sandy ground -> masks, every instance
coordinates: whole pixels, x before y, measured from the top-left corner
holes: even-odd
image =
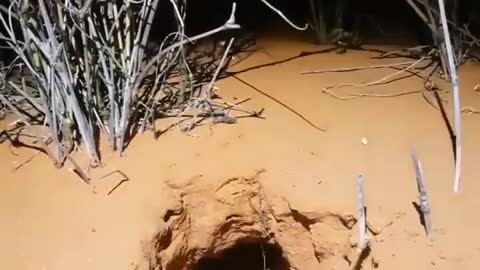
[[[202,181],[216,184],[235,176],[249,176],[261,169],[267,170],[260,179],[263,185],[304,209],[332,209],[356,213],[356,175],[364,174],[368,216],[371,222],[379,225],[391,223],[375,240],[374,253],[380,269],[477,269],[480,261],[480,245],[475,233],[480,226],[480,200],[476,191],[480,189],[478,168],[480,149],[480,115],[463,115],[464,131],[464,165],[461,191],[457,194],[452,193],[453,159],[450,138],[440,112],[427,103],[419,93],[391,98],[364,98],[342,101],[321,93],[323,87],[345,83],[364,83],[395,71],[389,70],[362,71],[351,73],[300,75],[301,70],[344,67],[402,61],[402,59],[372,60],[373,52],[350,51],[342,55],[333,53],[313,55],[278,65],[241,73],[239,77],[290,106],[327,132],[318,131],[275,102],[232,78],[219,81],[220,93],[228,102],[251,97],[251,101],[243,105],[247,110],[265,108],[266,120],[243,118],[235,125],[219,125],[199,128],[191,132],[197,137],[183,135],[177,130],[166,133],[156,142],[149,133],[138,136],[129,147],[124,157],[119,158],[107,151],[103,152],[104,167],[92,171],[92,185],[86,185],[66,168],[57,171],[44,155],[38,155],[26,166],[14,173],[11,168],[32,156],[32,150],[12,149],[17,155],[13,155],[5,142],[0,147],[0,269],[36,270],[99,269],[132,270],[142,264],[146,244],[157,231],[165,209],[172,203],[166,181],[183,181],[202,174]],[[282,40],[271,37],[259,40],[259,51],[231,70],[237,70],[294,56],[301,52],[321,49],[296,38]],[[412,202],[417,201],[415,177],[409,153],[412,144],[416,148],[423,167],[432,207],[433,239],[427,240]],[[371,87],[338,89],[338,94],[359,93],[391,94],[422,89],[422,81],[417,78],[408,78],[394,83]],[[480,108],[480,94],[472,89],[478,81],[478,64],[470,63],[461,68],[462,105]],[[103,175],[119,169],[130,178],[107,196],[111,189],[123,178],[117,174],[101,179]],[[451,93],[441,92],[441,96],[447,99],[446,107],[450,110]],[[362,138],[367,138],[368,144],[362,144]],[[449,88],[440,82],[441,88]]]

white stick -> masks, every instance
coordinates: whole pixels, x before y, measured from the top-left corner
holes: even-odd
[[[444,2],[443,0],[438,0],[441,18],[444,37],[447,51],[449,70],[450,75],[453,86],[453,98],[455,129],[456,150],[455,161],[456,159],[455,170],[454,186],[453,188],[454,192],[458,192],[460,183],[462,164],[462,134],[460,101],[459,84],[457,72],[455,65],[452,46],[448,26],[445,9]]]
[[[216,81],[221,69],[223,68],[224,64],[229,52],[232,45],[234,41],[234,38],[231,38],[226,48],[218,66],[207,88],[207,95],[210,99],[212,93],[215,81]]]
[[[350,72],[363,70],[376,69],[387,68],[399,66],[407,65],[415,63],[415,61],[406,61],[408,62],[403,62],[390,64],[386,64],[369,66],[361,66],[351,67],[332,69],[327,69],[313,70],[300,72],[300,74],[317,74],[322,73],[343,72]]]
[[[362,250],[366,247],[367,243],[366,232],[366,221],[365,206],[364,199],[363,180],[363,176],[359,175],[357,181],[358,179],[358,213],[359,235],[359,240],[358,247],[361,251]]]
[[[306,25],[302,27],[296,25],[287,18],[280,10],[276,8],[266,0],[261,0],[265,5],[276,13],[286,22],[292,27],[297,30],[303,31],[307,29],[308,28],[308,24],[304,24]]]
[[[427,192],[425,186],[423,177],[423,173],[421,163],[416,156],[416,151],[412,148],[411,152],[411,156],[416,174],[417,186],[419,194],[419,199],[420,209],[422,213],[425,228],[427,237],[431,238],[431,230],[430,207]]]

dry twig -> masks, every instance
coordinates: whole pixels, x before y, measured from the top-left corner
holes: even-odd
[[[349,100],[367,97],[372,98],[390,98],[403,96],[412,94],[421,93],[425,92],[425,90],[420,90],[408,91],[399,93],[387,94],[375,94],[359,93],[361,94],[350,93],[349,96],[340,96],[334,93],[330,90],[323,90],[322,93],[324,93],[336,99],[343,100]],[[438,91],[440,90],[436,90],[434,91]]]
[[[335,86],[331,86],[323,88],[323,90],[326,90],[334,88],[356,87],[363,87],[376,85],[380,84],[405,72],[417,65],[429,57],[434,51],[433,49],[429,54],[424,56],[418,60],[413,62],[408,66],[394,73],[388,75],[379,79],[369,82],[358,84],[346,84]]]
[[[300,74],[317,74],[322,73],[343,72],[349,72],[362,70],[377,69],[393,67],[408,65],[414,64],[417,61],[408,61],[406,62],[394,63],[390,64],[386,64],[369,66],[352,67],[344,68],[330,69],[314,70],[301,72]]]

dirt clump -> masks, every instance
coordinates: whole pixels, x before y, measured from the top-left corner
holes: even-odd
[[[172,183],[169,184],[181,204],[181,208],[167,211],[158,234],[154,237],[150,250],[150,268],[155,270],[202,269],[235,269],[240,266],[245,267],[276,270],[293,269],[319,269],[323,262],[340,257],[349,249],[349,240],[350,230],[357,220],[351,215],[345,214],[304,212],[300,209],[294,209],[287,200],[269,193],[262,185],[260,179],[262,171],[251,177],[229,178],[217,187],[206,185],[201,176],[194,177],[180,185]]]

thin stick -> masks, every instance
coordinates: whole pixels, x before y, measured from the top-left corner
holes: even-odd
[[[15,172],[19,170],[21,168],[29,163],[40,153],[42,152],[38,150],[33,153],[35,154],[33,154],[26,160],[20,164],[14,167],[12,171]]]
[[[124,144],[129,126],[130,116],[130,105],[134,97],[144,79],[152,67],[158,62],[161,57],[166,55],[171,51],[179,48],[187,43],[212,35],[219,32],[231,29],[239,29],[240,25],[236,24],[235,21],[236,4],[234,1],[229,19],[221,26],[207,32],[200,34],[189,39],[183,39],[158,52],[156,56],[143,66],[141,72],[133,78],[127,79],[126,86],[128,91],[125,95],[122,108],[121,107],[120,126],[119,133],[116,140],[118,152],[122,153],[125,146]]]
[[[173,44],[164,49],[159,51],[156,56],[149,61],[143,68],[143,71],[139,74],[137,78],[136,87],[138,87],[141,81],[148,73],[152,67],[157,62],[160,57],[164,55],[170,51],[186,44],[215,34],[227,30],[236,29],[240,29],[240,25],[236,24],[235,21],[236,3],[233,3],[231,13],[229,18],[225,24],[212,30],[206,32]]]
[[[418,46],[410,48],[403,49],[395,51],[386,52],[382,54],[381,54],[380,58],[384,58],[388,56],[394,55],[398,55],[398,54],[406,51],[409,52],[422,51],[420,50],[428,48],[431,46],[427,45],[421,45],[423,46]]]
[[[453,86],[453,105],[455,125],[455,143],[456,147],[455,156],[455,173],[454,184],[453,188],[454,192],[458,192],[459,188],[461,175],[462,165],[462,143],[463,145],[462,136],[461,113],[460,105],[459,82],[457,72],[453,55],[453,51],[450,37],[449,28],[447,21],[445,9],[444,2],[443,0],[438,0],[439,5],[443,31],[446,47],[448,59],[449,72]]]
[[[234,38],[231,38],[220,61],[220,62],[211,80],[208,85],[207,90],[207,94],[209,97],[210,99],[210,95],[213,90],[214,86],[214,84],[219,74],[225,63],[225,61],[227,57],[231,47],[234,41]]]
[[[32,98],[23,90],[21,88],[11,81],[9,81],[8,84],[15,90],[25,98],[36,110],[42,114],[45,114],[40,104],[39,104]],[[23,76],[22,79],[23,81]]]
[[[362,263],[367,257],[371,249],[367,237],[367,233],[366,210],[364,200],[363,179],[363,175],[358,175],[357,181],[358,195],[358,217],[359,241],[357,247],[351,251],[351,254],[349,254],[344,257],[350,265],[350,269],[354,270],[358,270],[362,268]]]
[[[423,21],[430,30],[431,31],[433,40],[435,44],[440,50],[441,51],[440,56],[441,63],[442,68],[444,71],[445,76],[448,76],[445,65],[446,65],[445,60],[445,58],[443,53],[444,49],[443,43],[439,43],[437,37],[439,30],[436,24],[432,13],[432,9],[430,5],[427,1],[420,1],[420,2],[427,10],[427,14],[422,11],[418,5],[411,0],[406,0],[407,2],[417,14]]]
[[[427,10],[428,17],[430,22],[428,25],[432,32],[432,35],[434,43],[436,47],[440,48],[440,61],[442,70],[445,77],[448,81],[449,75],[447,71],[447,66],[448,64],[446,59],[444,42],[438,38],[440,30],[438,26],[432,11],[433,10],[429,2],[424,1],[422,2],[421,2]]]
[[[323,90],[322,93],[324,93],[334,98],[341,100],[349,100],[368,97],[369,98],[390,98],[419,93],[423,93],[427,90],[422,90],[408,91],[399,93],[391,94],[375,94],[359,93],[361,94],[350,93],[349,96],[340,96],[334,93],[330,90]],[[433,91],[441,91],[439,90],[430,90]]]
[[[362,70],[377,69],[393,67],[399,66],[408,65],[415,63],[417,61],[406,61],[408,62],[403,62],[390,64],[386,64],[369,66],[364,66],[352,67],[333,69],[325,69],[317,70],[305,71],[299,73],[301,74],[317,74],[321,73],[340,72],[349,72]]]
[[[433,49],[429,54],[424,56],[403,69],[400,70],[394,73],[388,75],[377,80],[372,81],[370,82],[358,84],[346,84],[342,85],[325,87],[324,90],[335,88],[354,87],[360,87],[371,86],[379,84],[384,82],[393,77],[397,76],[413,67],[421,62],[427,58],[433,51]]]
[[[117,174],[121,175],[123,178],[106,194],[109,195],[110,195],[124,183],[128,181],[130,181],[129,177],[121,171],[119,170],[115,170],[99,178],[102,179],[103,179],[116,173]]]
[[[421,9],[411,0],[406,0],[407,2],[417,14],[424,22],[430,29],[432,31],[432,35],[435,30],[436,29],[433,29],[429,22],[428,18],[427,17]]]
[[[415,170],[417,183],[417,188],[419,193],[419,197],[420,209],[422,213],[425,228],[427,237],[431,238],[432,231],[431,230],[430,208],[427,193],[424,182],[422,169],[420,161],[417,159],[415,150],[412,146],[411,152],[411,156]]]
[[[366,222],[365,204],[364,199],[363,178],[363,175],[359,175],[357,179],[358,197],[358,215],[359,237],[358,249],[363,250],[367,247],[368,244],[368,240],[366,236],[367,225]]]
[[[306,25],[304,27],[300,27],[296,25],[287,18],[281,11],[276,8],[266,0],[261,0],[264,4],[276,13],[286,22],[292,27],[297,30],[298,30],[302,31],[307,29],[308,28],[308,24],[304,24]]]

